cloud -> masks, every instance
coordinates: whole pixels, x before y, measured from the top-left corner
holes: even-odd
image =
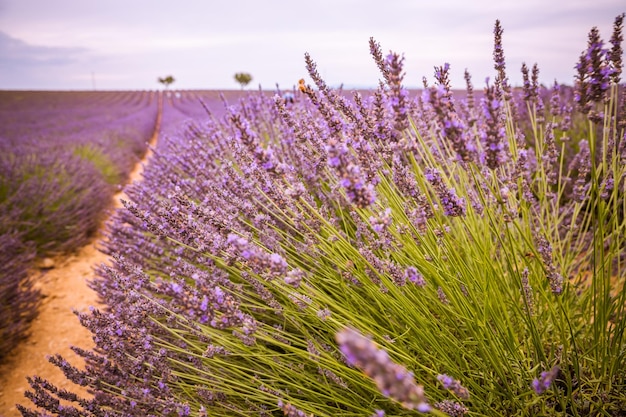
[[[0,67],[14,67],[48,65],[65,65],[76,61],[90,51],[86,48],[74,47],[52,47],[32,45],[20,40],[0,31]]]
[[[0,88],[21,89],[41,88],[45,89],[50,87],[52,80],[60,81],[67,77],[67,68],[86,60],[89,54],[89,49],[77,47],[54,47],[35,45],[30,44],[0,31],[0,80]]]

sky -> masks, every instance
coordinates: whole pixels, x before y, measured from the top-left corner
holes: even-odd
[[[575,64],[587,44],[587,34],[595,25],[608,45],[615,17],[626,11],[626,0],[417,0],[245,0],[227,1],[205,0],[0,0],[0,90],[153,90],[162,88],[157,79],[171,74],[174,78],[173,89],[239,89],[233,74],[246,71],[254,78],[247,88],[291,89],[302,77],[310,83],[304,63],[304,53],[310,54],[328,85],[348,88],[368,88],[377,86],[381,77],[369,51],[369,38],[374,37],[385,54],[392,51],[405,55],[405,87],[420,88],[424,77],[433,82],[434,67],[449,63],[452,88],[465,88],[464,71],[469,70],[475,89],[484,87],[486,77],[494,78],[493,59],[493,29],[497,18],[503,27],[503,44],[508,76],[512,85],[521,85],[521,64],[538,64],[541,82],[549,86],[555,82],[572,84]]]

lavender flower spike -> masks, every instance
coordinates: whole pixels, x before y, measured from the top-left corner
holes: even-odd
[[[435,408],[445,413],[449,416],[454,417],[462,417],[466,415],[469,411],[469,409],[463,405],[459,403],[453,401],[447,400],[443,400],[445,401],[439,402],[434,404]]]
[[[552,383],[556,378],[560,370],[559,366],[553,366],[549,371],[545,371],[541,373],[540,377],[533,380],[532,385],[533,390],[539,395],[544,393],[549,388]]]
[[[440,199],[443,210],[445,215],[452,217],[465,215],[466,210],[465,203],[465,199],[457,196],[455,190],[452,188],[447,188],[438,171],[434,168],[426,170],[425,177],[428,182],[432,184],[433,188]]]
[[[497,98],[501,100],[503,91],[505,100],[510,98],[510,87],[508,83],[508,78],[506,74],[506,67],[502,42],[502,38],[503,30],[499,20],[496,20],[494,31],[494,49],[493,53],[494,63],[494,67],[497,72],[496,79],[495,81]]]
[[[422,412],[428,412],[431,408],[425,397],[423,387],[416,384],[412,373],[403,366],[392,361],[385,350],[379,349],[373,341],[350,327],[336,333],[336,340],[339,344],[341,351],[349,364],[359,368],[376,383],[377,387],[384,395],[401,403],[403,407]]]
[[[619,84],[622,71],[622,60],[623,50],[621,44],[623,40],[623,36],[622,31],[625,14],[623,13],[615,18],[613,29],[613,34],[610,41],[612,47],[609,53],[609,59],[614,70],[611,76],[612,82]]]
[[[436,377],[442,384],[444,387],[453,393],[458,397],[465,400],[469,399],[470,395],[469,390],[461,385],[459,381],[445,374],[440,374]]]

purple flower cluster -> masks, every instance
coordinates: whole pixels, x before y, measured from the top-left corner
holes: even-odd
[[[463,405],[457,402],[449,400],[444,400],[434,404],[434,408],[435,408],[445,413],[449,416],[454,417],[464,417],[469,413],[469,409]]]
[[[506,73],[506,65],[502,41],[503,29],[499,20],[496,20],[494,30],[494,52],[493,50],[494,67],[497,73],[495,82],[498,99],[502,99],[502,94],[506,101],[510,98],[511,91]]]
[[[456,191],[452,188],[448,188],[444,183],[440,173],[434,168],[428,170],[425,174],[425,178],[432,186],[440,201],[444,214],[452,217],[465,215],[466,205],[465,199],[456,195]]]
[[[148,92],[7,92],[0,92],[0,187],[3,191],[0,197],[0,235],[13,230],[22,231],[24,240],[34,242],[40,252],[72,250],[85,244],[105,216],[116,187],[123,184],[130,171],[147,149],[147,144],[155,129],[158,108],[156,96]],[[123,135],[124,141],[115,139]]]
[[[360,166],[351,161],[348,148],[334,139],[330,139],[326,147],[328,158],[328,165],[336,170],[339,178],[339,183],[345,190],[349,201],[357,207],[362,208],[369,206],[375,202],[376,196],[373,184],[368,182],[361,172]]]
[[[427,284],[424,278],[421,273],[420,274],[416,267],[410,266],[406,268],[405,273],[406,279],[410,282],[418,286],[419,287],[423,287]]]
[[[278,400],[278,405],[282,410],[285,416],[290,417],[311,417],[308,415],[291,404],[287,403],[285,403],[281,400]]]
[[[370,378],[375,382],[378,388],[384,395],[397,401],[405,408],[426,412],[430,410],[422,386],[416,384],[412,373],[402,366],[394,362],[384,350],[378,348],[372,340],[362,335],[354,329],[346,328],[336,334],[336,340],[348,364],[358,367]]]
[[[521,274],[521,287],[523,296],[529,312],[531,314],[533,314],[535,310],[533,292],[532,288],[529,281],[529,271],[526,267]]]
[[[540,254],[546,274],[552,293],[559,296],[563,291],[564,279],[562,275],[557,270],[557,268],[553,261],[553,252],[552,247],[545,237],[537,230],[534,235],[539,255]]]
[[[611,76],[612,82],[615,84],[619,84],[623,65],[622,61],[623,51],[622,45],[623,39],[623,25],[626,14],[622,13],[615,18],[612,36],[610,40],[612,47],[609,53],[609,61],[611,62],[613,69]]]
[[[371,216],[369,220],[372,225],[372,228],[377,232],[381,232],[387,229],[391,225],[392,221],[391,210],[390,208],[386,208],[383,214],[379,216]]]
[[[32,242],[40,253],[70,251],[87,243],[106,215],[106,210],[111,204],[115,189],[108,184],[92,163],[65,150],[44,151],[38,154],[24,148],[5,149],[0,143],[0,188],[4,190],[3,198],[0,202],[0,235],[18,231],[25,242]]]
[[[385,80],[386,85],[389,89],[388,97],[394,118],[393,126],[395,130],[389,138],[394,142],[398,141],[403,131],[407,129],[409,125],[408,118],[408,92],[402,85],[404,77],[403,66],[404,57],[396,53],[391,52],[384,58],[380,45],[372,38],[370,38],[370,52],[378,66]]]
[[[267,271],[270,274],[264,274],[268,279],[279,276],[286,276],[288,267],[287,263],[283,257],[276,253],[267,254],[262,251],[253,245],[246,239],[233,234],[227,236],[227,244],[231,244],[240,257],[246,261],[253,271],[262,274]]]
[[[469,400],[470,394],[467,388],[463,387],[459,381],[445,374],[438,374],[437,379],[443,384],[444,388],[450,391],[459,398],[465,400]]]
[[[484,160],[486,165],[491,169],[495,169],[502,165],[506,159],[506,142],[504,122],[503,103],[497,96],[494,86],[490,86],[487,79],[483,97],[481,99],[481,105],[483,112],[484,125],[480,128],[480,136],[484,149]]]
[[[622,66],[621,59],[622,51],[621,47],[623,22],[624,14],[617,16],[614,25],[614,31],[611,40],[612,46],[610,50],[605,48],[597,27],[593,27],[589,33],[587,49],[583,51],[576,66],[576,78],[575,83],[576,91],[575,100],[581,110],[587,113],[591,111],[593,103],[597,103],[608,99],[607,94],[611,84],[619,82]],[[591,114],[596,119],[598,115]]]
[[[455,109],[454,100],[447,86],[441,84],[424,90],[423,95],[423,101],[429,104],[432,112],[434,112],[440,134],[443,140],[450,143],[457,155],[459,159],[466,162],[475,160],[476,147],[470,138],[466,125]],[[449,69],[445,67],[437,72],[441,73]],[[440,74],[439,77],[444,77]]]
[[[547,391],[550,387],[559,374],[560,370],[559,366],[554,366],[548,371],[542,371],[540,377],[533,380],[531,385],[534,391],[539,395],[540,395]]]

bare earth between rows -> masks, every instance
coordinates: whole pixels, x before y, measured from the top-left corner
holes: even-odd
[[[37,270],[37,284],[44,297],[39,309],[38,317],[32,323],[30,336],[17,347],[0,367],[0,417],[21,417],[15,405],[18,403],[33,409],[33,404],[24,396],[24,392],[30,388],[26,378],[36,375],[46,379],[58,387],[71,390],[89,397],[85,390],[66,379],[62,372],[48,361],[47,357],[58,353],[78,367],[83,363],[82,359],[72,351],[70,347],[92,348],[94,344],[90,332],[81,325],[73,310],[83,312],[88,311],[89,306],[99,306],[97,294],[88,287],[88,282],[94,278],[94,268],[108,261],[108,257],[97,249],[103,233],[99,232],[90,243],[71,255],[60,256],[53,259],[54,268]],[[144,167],[151,154],[149,149],[143,160],[137,164],[129,178],[129,183],[139,180]],[[161,118],[160,105],[155,132],[150,142],[151,148],[156,144]],[[116,209],[122,207],[121,200],[126,197],[121,191],[114,196],[114,205]]]

